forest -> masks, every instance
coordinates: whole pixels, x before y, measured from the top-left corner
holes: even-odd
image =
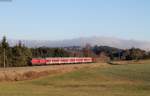
[[[112,47],[106,46],[100,46],[94,45],[96,46],[90,46],[90,44],[88,44],[84,47],[76,46],[67,47],[59,48],[52,48],[44,47],[34,48],[30,48],[26,47],[20,40],[15,46],[10,46],[5,36],[4,36],[0,43],[0,67],[16,67],[29,66],[32,58],[37,58],[54,57],[86,57],[101,58],[101,56],[105,56],[109,58],[109,60],[135,60],[146,59],[150,59],[150,52],[137,48],[125,49],[120,49]]]

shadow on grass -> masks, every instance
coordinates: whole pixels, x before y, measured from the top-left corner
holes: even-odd
[[[109,61],[108,63],[107,61],[107,64],[112,65],[120,65],[122,64],[114,63]]]

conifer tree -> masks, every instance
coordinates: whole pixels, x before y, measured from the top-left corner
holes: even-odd
[[[4,36],[1,43],[1,66],[5,67],[4,68],[8,66],[9,66],[9,61],[10,61],[8,57],[8,56],[10,49],[9,45],[5,36]]]

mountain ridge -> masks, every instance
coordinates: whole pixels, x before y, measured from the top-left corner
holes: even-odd
[[[28,47],[43,47],[41,46],[50,47],[61,47],[76,46],[80,46],[82,47],[86,45],[86,44],[90,44],[92,46],[96,45],[101,46],[107,46],[119,48],[124,49],[131,48],[133,47],[142,49],[146,50],[150,50],[150,42],[146,41],[132,40],[126,40],[118,38],[110,37],[102,37],[95,36],[91,37],[83,37],[71,39],[59,40],[55,41],[47,40],[15,40],[9,39],[8,41],[11,46],[13,46],[19,43],[17,42],[20,41]]]

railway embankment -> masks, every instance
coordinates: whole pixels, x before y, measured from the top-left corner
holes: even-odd
[[[54,75],[61,74],[77,70],[83,68],[88,68],[99,67],[103,67],[110,66],[105,63],[90,63],[88,64],[80,64],[64,65],[58,65],[42,66],[38,66],[26,67],[22,67],[6,68],[0,68],[0,79],[1,83],[3,81],[16,81],[29,80],[38,78],[50,75],[52,76]]]

